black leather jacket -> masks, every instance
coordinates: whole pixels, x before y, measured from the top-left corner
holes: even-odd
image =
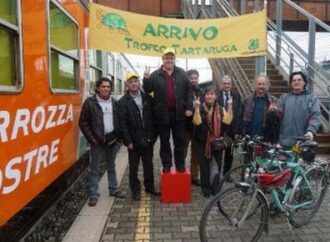
[[[142,101],[143,109],[143,119],[141,119],[141,114],[139,109],[133,98],[132,98],[128,92],[119,100],[119,120],[121,135],[124,145],[127,145],[131,143],[135,146],[142,147],[146,146],[154,141],[154,128],[151,99],[145,93],[141,92]]]
[[[166,98],[166,82],[165,77],[161,68],[160,68],[151,74],[150,79],[143,79],[143,87],[146,93],[150,93],[153,92],[153,111],[156,124],[169,124],[169,118],[167,105]],[[185,120],[185,110],[193,110],[193,96],[188,77],[185,71],[181,68],[175,66],[173,72],[174,78],[174,82],[176,105],[176,120]]]
[[[84,103],[82,107],[80,116],[79,121],[79,126],[82,132],[90,144],[91,143],[94,138],[100,146],[105,144],[104,126],[103,119],[103,111],[96,98],[96,94],[92,96],[87,98]],[[114,131],[118,139],[120,139],[119,127],[118,122],[118,102],[111,96],[113,111],[113,119]]]

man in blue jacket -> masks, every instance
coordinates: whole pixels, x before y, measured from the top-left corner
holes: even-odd
[[[305,74],[299,71],[300,72],[293,72],[290,76],[289,82],[291,90],[291,92],[282,95],[278,100],[277,105],[281,119],[281,126],[280,130],[279,143],[285,146],[290,147],[294,145],[296,141],[294,137],[300,136],[304,136],[311,140],[312,140],[317,132],[320,125],[321,115],[319,102],[316,96],[312,93],[306,89],[307,82],[307,78]]]

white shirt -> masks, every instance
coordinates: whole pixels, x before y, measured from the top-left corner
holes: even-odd
[[[143,118],[143,109],[142,100],[142,96],[140,91],[138,91],[137,95],[132,95],[130,92],[130,95],[133,99],[138,107],[141,115],[141,118]]]
[[[103,117],[104,129],[105,134],[108,133],[112,132],[114,130],[113,123],[113,110],[111,98],[110,96],[108,100],[106,100],[102,99],[99,95],[96,95],[97,100],[102,109],[103,113]]]

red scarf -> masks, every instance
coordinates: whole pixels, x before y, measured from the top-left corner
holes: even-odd
[[[216,138],[220,138],[221,130],[221,119],[220,106],[216,103],[209,107],[208,107],[204,102],[203,107],[207,115],[207,120],[208,130],[206,142],[205,147],[205,158],[210,159],[212,155],[211,146],[211,140]]]

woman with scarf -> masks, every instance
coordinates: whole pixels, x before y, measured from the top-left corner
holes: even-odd
[[[201,188],[204,197],[208,197],[212,194],[212,189],[210,181],[210,169],[211,159],[214,158],[217,164],[218,168],[217,174],[220,174],[221,166],[221,155],[220,151],[213,151],[211,145],[211,141],[215,139],[219,138],[223,135],[221,131],[221,123],[224,122],[230,124],[232,117],[232,102],[231,98],[228,102],[228,108],[227,112],[223,107],[221,107],[216,100],[216,91],[214,87],[206,87],[204,94],[204,102],[202,103],[199,102],[199,98],[194,100],[194,106],[195,110],[193,118],[193,124],[195,125],[194,132],[194,137],[196,141],[197,150],[199,161],[200,168]]]

